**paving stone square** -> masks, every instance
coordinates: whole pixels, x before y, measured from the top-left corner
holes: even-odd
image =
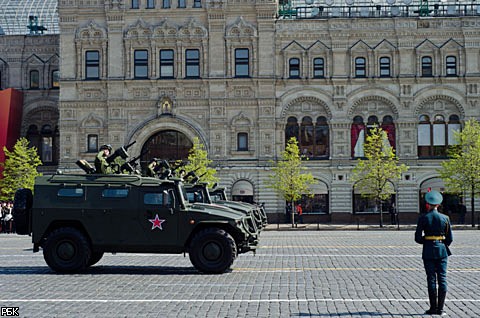
[[[255,255],[251,253],[243,254],[236,259],[230,272],[219,275],[200,275],[192,266],[187,255],[135,254],[106,254],[102,260],[84,273],[71,275],[56,274],[48,268],[41,253],[32,253],[31,237],[11,234],[0,234],[0,306],[5,307],[19,307],[20,317],[246,317],[420,317],[428,307],[426,279],[421,258],[421,246],[414,243],[412,230],[360,231],[266,231],[261,234],[260,247]],[[480,317],[480,247],[480,230],[454,231],[453,256],[449,258],[449,290],[446,303],[447,317]]]

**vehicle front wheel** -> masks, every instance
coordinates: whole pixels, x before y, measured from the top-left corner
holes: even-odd
[[[92,252],[91,255],[90,260],[88,262],[87,266],[92,266],[100,261],[104,254],[104,252]]]
[[[83,271],[88,265],[91,258],[91,248],[85,236],[75,228],[66,227],[54,230],[48,237],[43,248],[44,259],[50,268],[57,272],[64,273],[73,273]]]
[[[191,261],[195,268],[201,272],[209,274],[218,274],[223,273],[229,269],[237,255],[237,247],[235,242],[231,235],[222,229],[214,228],[208,228],[201,231],[195,235],[190,244],[189,255]]]

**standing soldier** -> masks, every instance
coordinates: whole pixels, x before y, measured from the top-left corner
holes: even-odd
[[[447,289],[447,260],[451,253],[448,247],[452,243],[453,239],[449,217],[438,212],[437,208],[442,203],[443,199],[442,195],[436,191],[430,191],[425,195],[426,207],[428,212],[419,218],[415,234],[415,241],[420,244],[423,244],[423,248],[422,257],[427,277],[427,282],[430,305],[430,309],[425,312],[427,314],[442,315]],[[437,278],[438,280],[438,295],[437,292]]]
[[[95,165],[96,173],[103,174],[112,174],[113,172],[112,168],[106,159],[110,154],[112,151],[112,147],[109,145],[102,145],[95,159],[94,164]]]

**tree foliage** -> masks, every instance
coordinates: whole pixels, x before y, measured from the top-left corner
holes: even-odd
[[[448,153],[451,160],[442,162],[442,168],[438,171],[446,186],[447,192],[460,194],[469,193],[471,198],[472,224],[474,226],[474,202],[473,198],[478,195],[480,184],[480,123],[473,119],[466,122],[462,132],[455,132],[454,137],[457,144],[450,148]]]
[[[0,181],[0,187],[1,191],[0,196],[0,200],[9,201],[13,200],[16,190],[20,188],[27,188],[33,190],[35,177],[42,175],[37,171],[37,167],[42,164],[35,147],[29,147],[29,141],[25,138],[20,138],[15,144],[12,151],[9,151],[4,145],[3,149],[6,159],[4,163],[0,163],[4,168],[3,173],[3,177]]]
[[[285,200],[292,203],[301,199],[302,195],[313,196],[310,186],[317,182],[310,173],[303,173],[308,169],[302,166],[302,157],[299,150],[298,143],[295,137],[291,137],[288,141],[285,149],[282,153],[282,159],[276,162],[271,162],[275,165],[272,169],[273,173],[267,181],[267,185],[271,188]]]
[[[358,159],[356,167],[353,170],[351,181],[355,183],[354,187],[360,192],[362,196],[374,199],[376,203],[377,209],[382,201],[390,198],[395,192],[392,183],[400,179],[402,173],[408,170],[407,166],[399,163],[393,148],[388,142],[387,133],[381,128],[375,127],[369,130],[364,147],[365,158]],[[380,223],[382,226],[382,221],[380,218]]]
[[[198,182],[207,182],[210,187],[219,180],[216,176],[217,170],[209,166],[213,161],[208,158],[208,154],[204,146],[200,141],[198,137],[193,138],[193,147],[190,149],[188,157],[188,163],[184,167],[185,173],[194,172],[199,178]]]

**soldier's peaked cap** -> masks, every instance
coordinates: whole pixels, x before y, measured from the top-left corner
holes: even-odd
[[[431,191],[426,193],[425,198],[426,202],[433,205],[441,204],[443,200],[443,197],[441,193],[437,191],[433,190]]]

